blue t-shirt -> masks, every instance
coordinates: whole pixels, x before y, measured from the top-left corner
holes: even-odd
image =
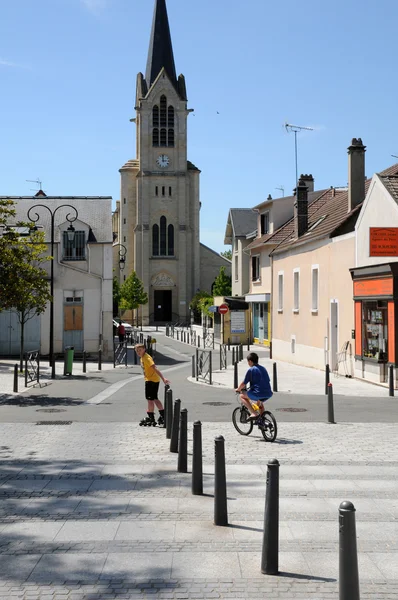
[[[266,369],[261,365],[257,364],[249,368],[246,374],[244,381],[245,384],[250,384],[250,393],[249,397],[252,399],[254,398],[261,399],[270,398],[273,394],[271,388],[270,382],[270,378]]]

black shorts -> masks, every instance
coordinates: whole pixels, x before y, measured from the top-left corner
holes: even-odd
[[[158,398],[159,382],[147,381],[145,383],[145,396],[147,400],[157,400]]]

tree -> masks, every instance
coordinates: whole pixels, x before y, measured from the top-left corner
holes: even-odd
[[[113,315],[117,317],[118,313],[119,306],[121,299],[121,287],[119,283],[118,279],[115,275],[113,278]]]
[[[220,253],[220,255],[229,260],[232,261],[232,251],[233,250],[229,249],[225,251]]]
[[[231,277],[225,274],[225,266],[221,266],[219,274],[214,281],[212,288],[212,292],[214,296],[227,296],[231,295],[232,291],[231,282]]]
[[[202,299],[210,299],[212,304],[213,296],[209,292],[201,290],[197,292],[190,302],[189,307],[193,311],[194,315],[194,322],[196,323],[200,322],[202,307],[201,303]]]
[[[15,208],[7,201],[0,201],[0,223],[3,227],[3,233],[0,238],[0,310],[9,309],[16,313],[21,326],[20,351],[20,370],[23,371],[24,337],[24,330],[26,322],[35,316],[42,314],[51,298],[49,289],[47,272],[41,265],[53,258],[45,255],[47,249],[43,232],[32,231],[29,224],[20,222],[15,225],[6,226],[15,215]]]
[[[120,308],[123,310],[132,310],[137,309],[136,318],[138,327],[138,310],[139,306],[144,305],[148,303],[148,296],[144,289],[143,283],[137,276],[135,271],[133,271],[122,285],[120,290],[121,298]]]

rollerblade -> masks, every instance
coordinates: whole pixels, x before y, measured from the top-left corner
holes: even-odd
[[[147,416],[147,417],[141,420],[139,424],[140,426],[149,427],[153,426],[154,427],[156,426],[156,422],[154,419]]]
[[[157,426],[162,428],[166,427],[165,426],[164,418],[161,416],[160,415],[157,422]]]

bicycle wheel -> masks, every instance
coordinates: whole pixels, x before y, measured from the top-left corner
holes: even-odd
[[[242,435],[248,436],[252,432],[253,426],[253,422],[247,420],[249,416],[248,410],[244,407],[238,407],[233,410],[232,416],[232,421],[236,430]]]
[[[276,439],[277,435],[277,424],[275,419],[271,412],[265,411],[262,416],[262,422],[259,426],[262,434],[265,440],[265,441],[272,442]]]

